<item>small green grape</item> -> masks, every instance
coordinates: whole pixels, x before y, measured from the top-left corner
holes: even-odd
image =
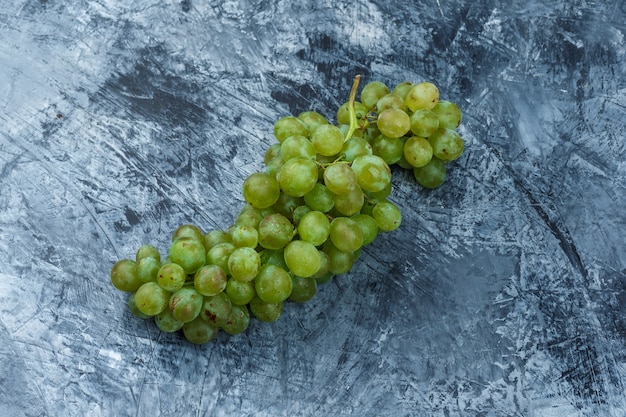
[[[130,292],[136,291],[144,282],[137,276],[137,265],[136,261],[129,259],[122,259],[115,263],[110,272],[111,281],[114,287],[121,291]]]

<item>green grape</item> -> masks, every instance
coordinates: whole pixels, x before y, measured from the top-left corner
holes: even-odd
[[[311,191],[305,194],[303,198],[306,205],[312,210],[321,212],[325,213],[331,210],[334,206],[333,193],[323,184],[317,183]]]
[[[283,141],[281,145],[281,157],[284,162],[288,161],[290,159],[298,157],[302,157],[310,159],[314,159],[317,153],[313,143],[307,138],[303,136],[290,136]]]
[[[337,112],[336,118],[337,124],[342,125],[349,125],[350,123],[349,103],[347,102],[340,106]],[[365,105],[358,101],[354,101],[354,108],[358,124],[360,124],[367,119],[368,109]]]
[[[304,122],[307,127],[309,132],[313,134],[317,128],[321,125],[329,124],[324,116],[317,112],[313,111],[306,111],[301,113],[297,116],[300,120]]]
[[[293,222],[296,226],[299,225],[299,224],[301,220],[307,213],[311,211],[309,207],[305,205],[297,206],[293,213],[292,218],[293,218]]]
[[[437,104],[439,97],[439,90],[435,85],[429,82],[423,82],[413,86],[406,96],[405,101],[406,106],[413,112],[420,109],[432,109]]]
[[[337,217],[330,223],[330,239],[336,248],[344,252],[354,252],[362,246],[363,242],[363,234],[359,225],[355,221],[348,217]]]
[[[433,107],[432,111],[438,116],[439,122],[440,127],[450,129],[456,129],[460,125],[462,118],[462,113],[459,107],[455,103],[445,100],[441,100]]]
[[[304,279],[310,279],[312,278],[316,280],[326,277],[330,272],[331,263],[330,265],[330,259],[327,254],[323,250],[319,250],[320,258],[321,262],[320,263],[320,267],[316,273],[312,277]],[[294,292],[295,290],[295,283],[294,281]]]
[[[146,282],[135,292],[135,302],[138,309],[144,314],[149,316],[153,316],[161,312],[167,307],[170,296],[170,292],[162,288],[155,282]]]
[[[297,157],[286,161],[277,174],[277,179],[283,192],[288,195],[296,197],[302,197],[314,187],[318,180],[318,171],[316,163],[314,160],[301,157]]]
[[[273,143],[266,151],[264,155],[264,164],[267,166],[269,162],[276,158],[280,158],[281,154],[281,146],[282,146],[280,142],[276,143]]]
[[[346,194],[339,195],[335,195],[333,199],[334,203],[334,210],[341,215],[346,216],[350,216],[357,213],[362,207],[364,203],[365,199],[364,193],[360,187],[356,187],[355,189],[350,192]]]
[[[271,264],[266,264],[261,267],[261,269],[254,282],[256,293],[263,301],[268,303],[281,302],[287,299],[291,293],[293,285],[291,275],[282,268]]]
[[[364,155],[372,155],[373,153],[372,147],[366,138],[360,137],[353,137],[346,142],[345,142],[341,151],[344,155],[344,160],[348,162],[352,162],[356,157]]]
[[[280,189],[278,181],[271,175],[267,173],[262,173],[254,173],[247,177],[243,184],[243,196],[246,202],[256,209],[265,209],[275,204],[279,197]]]
[[[334,194],[339,195],[348,193],[357,188],[357,180],[355,172],[351,169],[349,165],[345,163],[336,163],[325,168],[323,176],[325,187]]]
[[[155,316],[154,317],[155,322],[158,328],[162,331],[167,333],[171,333],[175,332],[179,330],[184,326],[184,322],[175,319],[172,314],[171,310],[169,308],[165,308],[165,309]]]
[[[249,325],[250,319],[249,312],[246,306],[233,305],[231,314],[228,320],[221,327],[225,332],[231,335],[235,335],[243,333],[247,329]]]
[[[288,299],[291,301],[302,303],[308,301],[314,297],[317,291],[317,282],[315,279],[302,277],[298,276],[292,276],[292,280],[293,286],[292,291]]]
[[[425,109],[420,109],[412,113],[410,117],[410,129],[413,134],[420,137],[427,137],[435,133],[440,126],[440,121],[437,115],[433,111]]]
[[[249,306],[250,310],[255,317],[259,320],[265,322],[272,322],[277,321],[280,317],[282,313],[283,309],[283,302],[267,303],[262,300],[258,297],[256,297],[250,301]]]
[[[180,238],[188,238],[196,240],[203,242],[204,233],[199,227],[191,224],[184,224],[180,226],[173,232],[171,240],[173,242]]]
[[[422,167],[429,163],[433,155],[433,150],[429,141],[422,137],[414,136],[407,139],[404,144],[403,153],[405,159],[410,166],[411,167]]]
[[[301,240],[309,242],[315,246],[321,245],[326,241],[329,236],[330,230],[330,222],[327,216],[323,213],[319,211],[310,211],[302,217],[298,225],[297,229]]]
[[[136,317],[142,319],[146,319],[151,317],[153,317],[144,313],[137,307],[136,300],[136,293],[134,292],[130,294],[127,304],[129,311]]]
[[[160,259],[160,254],[157,248],[152,245],[146,244],[147,245],[143,245],[137,250],[136,255],[136,262],[140,262],[141,259],[146,258],[148,257],[153,258],[160,262],[161,258]]]
[[[409,115],[405,111],[394,108],[390,108],[379,113],[377,120],[377,126],[381,133],[386,136],[392,138],[398,138],[403,136],[410,131],[411,123]]]
[[[256,295],[255,286],[253,281],[240,281],[233,279],[229,279],[225,288],[225,292],[228,297],[233,305],[245,305],[249,303],[252,298]]]
[[[287,218],[291,219],[295,210],[298,206],[302,205],[303,201],[302,197],[296,197],[281,193],[278,200],[272,207],[273,212],[281,214]]]
[[[194,287],[202,296],[213,296],[221,292],[225,289],[227,281],[227,276],[225,271],[220,267],[216,265],[204,265],[194,274]]]
[[[390,138],[381,134],[373,141],[372,145],[373,153],[381,158],[389,165],[396,163],[402,156],[404,143],[402,139],[398,138]]]
[[[194,274],[206,261],[206,250],[203,243],[204,239],[202,235],[201,240],[188,237],[180,237],[173,241],[169,249],[169,257],[171,262],[178,264],[184,268],[186,274]]]
[[[220,243],[232,243],[232,239],[230,235],[226,232],[221,230],[214,230],[209,232],[204,235],[204,245],[208,252],[211,248]]]
[[[271,264],[282,268],[286,270],[288,269],[287,265],[284,259],[284,249],[280,249],[276,250],[265,249],[260,253],[261,257],[261,261],[263,265],[267,264]]]
[[[280,249],[285,247],[292,239],[294,235],[294,226],[286,217],[279,213],[275,213],[267,216],[261,221],[258,228],[259,236],[259,245],[266,249]]]
[[[168,291],[172,292],[176,291],[182,287],[186,281],[187,275],[184,269],[178,264],[169,262],[162,265],[158,272],[157,277],[157,282],[159,286]]]
[[[339,128],[331,124],[324,124],[326,125],[319,126],[313,133],[311,140],[316,152],[324,156],[331,156],[341,152],[344,144],[344,136]]]
[[[441,128],[428,138],[433,150],[433,155],[444,162],[449,162],[458,159],[464,151],[464,142],[460,135],[454,130]]]
[[[233,309],[233,305],[229,297],[224,291],[211,297],[204,297],[203,306],[200,313],[200,317],[213,325],[219,327],[223,326],[229,319]]]
[[[367,192],[366,194],[367,196],[367,200],[374,203],[379,201],[385,199],[391,194],[393,187],[392,183],[390,182],[385,188],[379,191],[375,192]]]
[[[218,328],[210,324],[206,321],[198,317],[192,321],[184,324],[182,328],[184,336],[189,342],[196,344],[203,344],[207,343],[212,340],[217,336],[218,332]]]
[[[363,105],[368,109],[370,109],[376,105],[377,101],[382,97],[389,94],[389,89],[383,82],[377,81],[373,81],[368,83],[362,88],[360,96],[360,100]]]
[[[379,113],[387,109],[392,108],[398,109],[404,111],[406,110],[406,106],[403,99],[399,96],[394,94],[387,94],[379,99],[376,104],[376,108]]]
[[[272,177],[276,178],[280,170],[284,164],[284,162],[280,156],[279,156],[272,159],[266,163],[266,173]]]
[[[136,264],[137,277],[143,282],[156,281],[161,264],[159,260],[155,258],[151,257],[144,257],[139,260]]]
[[[308,137],[309,133],[308,129],[305,123],[301,120],[293,116],[284,116],[277,121],[274,126],[274,134],[277,140],[282,143],[285,139],[291,136],[298,135]]]
[[[137,265],[136,261],[129,259],[122,259],[115,263],[110,272],[111,282],[116,289],[126,292],[135,292],[144,282],[138,277],[137,270]]]
[[[379,230],[386,232],[392,231],[396,229],[400,226],[402,218],[401,212],[397,206],[388,200],[379,202],[375,205],[372,212],[372,216],[375,220],[378,226]]]
[[[433,157],[429,163],[422,167],[416,168],[413,169],[414,177],[418,183],[426,188],[434,189],[440,186],[445,181],[446,175],[446,167],[444,162],[435,157]]]
[[[362,246],[366,246],[374,241],[378,234],[378,224],[376,220],[371,216],[366,214],[358,214],[351,217],[352,220],[357,223],[357,224],[361,230],[363,238]]]
[[[186,323],[191,321],[198,317],[202,308],[204,297],[194,289],[196,288],[186,286],[186,287],[181,288],[172,294],[169,300],[169,307],[172,313],[173,318],[179,321]]]
[[[258,234],[257,228],[253,226],[243,225],[236,225],[230,229],[230,235],[231,235],[233,244],[237,247],[246,247],[255,248],[258,244],[259,239]]]
[[[265,215],[262,210],[256,209],[252,207],[249,207],[242,210],[238,215],[235,221],[235,226],[247,226],[257,228],[259,223]],[[232,241],[232,235],[231,237],[231,243]]]
[[[357,183],[364,191],[375,192],[383,190],[391,181],[391,171],[389,165],[381,158],[375,155],[358,156],[352,163],[352,168],[356,175]]]
[[[319,253],[315,245],[309,242],[301,240],[294,240],[285,247],[284,254],[285,261],[290,271],[294,274],[303,277],[309,277],[315,274],[320,267],[321,261]]]
[[[398,84],[393,88],[391,94],[398,96],[404,101],[409,92],[413,87],[413,83],[406,81]]]
[[[317,285],[321,285],[331,281],[334,276],[335,275],[331,272],[328,272],[328,273],[322,276],[315,278],[315,281]]]
[[[222,242],[217,244],[210,249],[207,253],[207,264],[217,265],[223,269],[229,275],[228,260],[233,251],[237,248],[234,244],[226,242]]]
[[[354,263],[354,257],[353,253],[348,252],[344,252],[335,247],[330,239],[324,244],[323,250],[329,258],[330,268],[329,267],[330,272],[334,275],[340,275],[348,272],[352,267]]]
[[[261,264],[261,260],[260,256],[253,248],[247,247],[240,247],[233,251],[228,260],[228,267],[232,279],[239,281],[251,281],[258,274]]]

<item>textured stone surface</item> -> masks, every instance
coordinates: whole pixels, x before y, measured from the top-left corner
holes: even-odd
[[[0,416],[342,416],[625,416],[626,340],[626,143],[623,124],[626,119],[626,9],[622,1],[331,1],[119,1],[64,2],[19,0],[2,7],[0,18],[0,364]],[[419,188],[407,173],[395,172],[393,198],[405,215],[401,230],[382,236],[367,248],[351,272],[322,287],[310,303],[288,306],[283,317],[273,325],[253,321],[246,334],[195,347],[134,317],[125,309],[126,296],[110,286],[108,272],[115,260],[132,256],[142,243],[153,243],[164,252],[173,229],[191,221],[206,230],[229,227],[242,203],[240,188],[245,176],[262,168],[262,154],[273,141],[272,125],[279,116],[311,109],[332,118],[358,72],[366,82],[432,81],[465,111],[461,132],[467,143],[465,155],[452,166],[447,184],[432,192]]]

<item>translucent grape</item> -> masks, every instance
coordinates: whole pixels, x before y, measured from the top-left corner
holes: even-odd
[[[253,315],[259,320],[265,322],[273,322],[279,319],[282,313],[283,309],[283,302],[279,302],[269,303],[265,302],[258,297],[255,297],[249,304],[249,308]]]
[[[306,278],[298,276],[292,276],[292,282],[293,286],[292,291],[288,299],[292,301],[302,303],[311,300],[315,295],[317,291],[317,280],[310,278]],[[324,256],[328,256],[324,254]]]
[[[367,109],[371,109],[377,102],[380,98],[388,94],[389,94],[389,89],[383,82],[377,81],[373,81],[368,83],[362,88],[360,96],[360,101]]]
[[[316,148],[312,142],[307,138],[303,136],[290,136],[283,141],[281,147],[281,159],[285,162],[292,158],[301,157],[312,159],[314,159],[316,155]],[[330,124],[325,126],[331,126]]]
[[[420,137],[427,137],[431,135],[436,132],[440,125],[440,120],[438,116],[433,111],[425,109],[421,109],[416,111],[411,114],[410,119],[410,129],[413,134]]]
[[[289,219],[292,218],[293,212],[298,206],[302,205],[303,200],[302,197],[296,197],[281,193],[281,194],[278,200],[272,207],[273,212],[281,214]]]
[[[363,237],[362,246],[367,245],[374,241],[378,234],[378,225],[376,221],[372,216],[365,214],[358,214],[351,217],[352,220],[357,223],[361,230]]]
[[[281,150],[281,144],[279,141],[278,143],[274,143],[270,146],[269,146],[264,155],[264,164],[267,165],[271,161],[276,158],[280,158]]]
[[[354,252],[362,246],[363,242],[363,234],[359,225],[353,220],[347,217],[340,217],[333,219],[330,225],[330,239],[336,248],[344,252]]]
[[[375,155],[358,156],[352,163],[352,168],[356,175],[358,185],[364,190],[372,192],[382,191],[391,181],[391,171],[389,165],[381,158]]]
[[[227,281],[227,276],[225,271],[220,267],[216,265],[204,265],[194,274],[194,287],[202,296],[213,296],[221,292],[225,289]]]
[[[335,275],[340,275],[348,272],[352,267],[354,263],[354,257],[353,253],[347,252],[342,251],[335,247],[333,243],[329,239],[324,246],[323,250],[327,255],[329,259],[330,267],[330,272]]]
[[[189,237],[180,237],[173,241],[169,249],[169,258],[171,262],[178,264],[184,269],[186,274],[194,274],[206,261],[206,251],[203,243],[204,239],[202,234],[200,240]]]
[[[303,121],[293,116],[284,116],[279,119],[274,125],[274,135],[279,142],[282,142],[288,137],[296,135],[308,137],[309,133],[307,126]]]
[[[413,136],[407,139],[404,144],[403,153],[405,159],[411,167],[421,167],[429,163],[433,155],[433,150],[429,140],[422,137]]]
[[[341,152],[344,154],[344,160],[348,162],[352,162],[356,157],[363,155],[372,155],[373,151],[371,146],[367,139],[362,137],[353,137],[344,144]]]
[[[373,153],[381,158],[389,165],[396,163],[402,157],[403,153],[404,142],[399,138],[390,138],[381,134],[373,141],[372,145]]]
[[[199,227],[192,224],[183,224],[176,229],[173,233],[171,239],[172,242],[180,238],[188,238],[200,241],[201,242],[203,241],[204,233]]]
[[[337,154],[342,150],[344,142],[344,136],[339,128],[330,124],[324,124],[326,125],[319,126],[312,135],[311,140],[316,152],[325,156],[331,156]]]
[[[407,108],[402,97],[394,94],[387,94],[379,99],[376,104],[376,108],[379,113],[387,109],[392,108],[398,109],[403,111]]]
[[[217,244],[210,249],[207,253],[207,264],[217,265],[223,269],[229,275],[228,260],[233,251],[237,248],[234,244],[226,242],[222,242]]]
[[[433,107],[432,111],[438,116],[440,127],[450,129],[456,129],[460,125],[462,118],[462,113],[459,107],[455,103],[445,100],[441,100]]]
[[[245,305],[249,303],[253,299],[256,294],[254,283],[251,281],[238,281],[233,279],[229,279],[225,288],[225,292],[228,297],[233,305]]]
[[[198,317],[202,308],[203,300],[203,296],[191,287],[183,287],[172,294],[169,300],[169,307],[172,313],[173,318],[179,321],[186,323],[191,321]]]
[[[429,82],[423,82],[413,86],[409,91],[405,98],[405,103],[409,109],[413,112],[420,109],[432,109],[437,104],[439,97],[439,90],[435,85]]]
[[[333,193],[323,184],[317,183],[311,191],[304,195],[304,201],[307,206],[312,210],[319,211],[325,213],[331,210],[334,206]]]
[[[410,130],[411,124],[410,117],[405,111],[394,108],[389,108],[379,113],[377,120],[377,126],[381,133],[386,136],[392,138],[398,138],[403,136]]]
[[[342,125],[350,125],[349,103],[347,102],[340,106],[337,112],[336,118],[337,124]],[[354,101],[354,108],[358,124],[361,124],[367,117],[368,109],[365,105],[358,101]]]
[[[162,265],[158,272],[157,278],[157,282],[159,286],[168,291],[172,292],[176,291],[181,288],[184,284],[186,280],[187,275],[185,271],[181,266],[176,263],[171,263],[171,262]]]
[[[296,208],[292,214],[292,218],[293,222],[296,226],[299,225],[299,224],[301,220],[307,213],[311,211],[309,207],[305,205],[302,205],[297,207]]]
[[[348,216],[355,214],[360,210],[363,205],[365,200],[365,196],[363,192],[360,187],[357,187],[347,194],[335,195],[333,199],[334,203],[334,207],[333,211],[335,211],[341,215]]]
[[[165,308],[165,309],[154,317],[155,322],[158,328],[162,331],[168,333],[176,332],[182,328],[184,324],[184,322],[175,319],[172,314],[171,310],[169,308]]]
[[[413,87],[413,83],[409,82],[410,81],[406,81],[398,84],[393,88],[391,94],[395,95],[399,97],[404,101],[409,92]]]
[[[146,315],[151,316],[158,314],[167,307],[170,296],[170,292],[162,288],[155,282],[146,282],[135,292],[135,302],[138,309]]]
[[[318,246],[323,244],[329,236],[330,230],[330,222],[327,216],[323,213],[319,211],[309,211],[300,221],[297,229],[301,240],[309,242],[315,246]]]
[[[222,292],[211,297],[204,297],[203,305],[200,313],[200,317],[215,326],[220,327],[226,323],[230,317],[233,307],[233,305],[226,293]]]
[[[422,167],[416,168],[413,169],[414,177],[419,184],[427,188],[433,189],[438,187],[445,181],[446,175],[446,170],[445,163],[434,156],[429,163]]]
[[[294,240],[285,247],[284,254],[285,261],[290,271],[294,274],[303,277],[309,277],[315,274],[320,267],[321,261],[317,248],[312,243],[301,240]]]
[[[209,232],[204,235],[204,245],[208,252],[211,248],[219,243],[232,243],[232,239],[228,233],[224,231],[220,230],[214,230]]]
[[[253,173],[243,182],[243,196],[246,202],[255,208],[262,209],[272,206],[279,199],[280,190],[279,183],[272,175],[265,173]]]
[[[228,320],[221,327],[225,332],[231,335],[235,335],[243,333],[247,329],[249,325],[250,319],[249,312],[246,306],[233,305],[231,314]]]
[[[326,277],[329,273],[332,275],[330,271],[331,264],[330,263],[330,259],[326,253],[322,250],[319,251],[321,261],[319,270],[310,278],[304,278],[306,279],[310,279],[312,278],[316,280]],[[294,281],[294,290],[296,285]]]
[[[228,260],[228,264],[229,272],[232,278],[232,279],[240,281],[251,281],[258,273],[261,266],[261,260],[260,256],[253,248],[247,247],[240,247],[233,251]]]
[[[258,231],[256,226],[246,225],[236,225],[230,229],[230,235],[231,235],[233,244],[237,247],[246,247],[255,248],[258,244],[259,237],[258,236]],[[260,218],[259,221],[260,224]]]
[[[379,230],[386,232],[392,231],[396,229],[400,226],[402,219],[401,212],[397,206],[388,200],[379,202],[375,205],[372,212],[372,216],[375,220],[378,226]]]
[[[212,325],[206,321],[198,317],[192,321],[184,324],[182,328],[184,336],[189,342],[196,344],[204,344],[209,342],[217,336],[218,332],[218,328]]]
[[[336,163],[325,168],[323,176],[325,185],[328,190],[335,194],[341,195],[342,194],[347,194],[357,188],[357,180],[355,172],[351,169],[349,165],[344,163]]]
[[[149,315],[145,314],[140,310],[139,309],[136,304],[136,293],[134,292],[132,293],[131,293],[128,299],[127,305],[130,312],[136,317],[142,319],[146,319],[152,317]]]
[[[137,250],[136,255],[136,262],[138,262],[142,259],[148,257],[149,257],[153,258],[160,262],[161,259],[160,254],[158,250],[155,246],[148,244],[144,244],[146,245],[143,245]]]
[[[140,280],[137,274],[137,266],[136,261],[129,259],[122,259],[115,263],[110,272],[111,281],[114,287],[121,291],[130,292],[136,291],[144,282]]]
[[[283,192],[288,195],[298,197],[302,197],[314,187],[318,179],[318,173],[317,166],[314,160],[301,157],[297,157],[286,161],[277,174],[277,179]]]
[[[317,112],[313,111],[305,111],[301,113],[296,117],[304,122],[307,127],[309,132],[313,134],[317,128],[321,125],[327,124],[328,122],[324,116]]]
[[[288,298],[292,291],[293,285],[291,277],[287,271],[275,265],[268,264],[262,266],[261,270],[254,281],[257,295],[265,302],[269,303],[282,302]]]
[[[265,217],[260,223],[258,228],[259,234],[259,243],[263,248],[270,249],[279,249],[283,248],[292,240],[294,233],[294,227],[290,220],[281,214],[277,213]]]
[[[137,277],[143,282],[157,281],[158,272],[161,266],[160,261],[153,257],[144,257],[139,260],[136,265]]]
[[[433,155],[444,162],[449,162],[458,159],[464,151],[464,142],[460,135],[454,130],[441,128],[428,138],[433,150]]]
[[[238,215],[235,221],[235,226],[247,226],[252,227],[256,229],[258,225],[262,219],[265,215],[262,210],[250,207],[242,210]],[[205,247],[206,245],[206,238],[205,240]]]

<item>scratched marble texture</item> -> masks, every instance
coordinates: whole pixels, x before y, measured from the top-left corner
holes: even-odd
[[[71,2],[20,0],[0,4],[0,416],[545,416],[626,416],[626,136],[626,5],[623,1],[547,0],[310,1],[137,1],[105,0]],[[165,252],[171,232],[182,223],[194,223],[207,230],[228,228],[242,204],[240,187],[246,175],[262,169],[262,154],[273,141],[272,126],[277,117],[315,109],[333,120],[335,109],[347,98],[352,78],[358,72],[366,82],[432,81],[465,111],[461,132],[467,143],[465,155],[452,166],[447,183],[433,192],[419,188],[406,172],[395,172],[393,198],[405,215],[401,230],[383,235],[367,248],[351,272],[322,287],[311,303],[289,304],[279,322],[267,325],[253,320],[246,334],[230,338],[223,335],[207,346],[189,345],[177,335],[161,334],[151,322],[135,319],[126,309],[126,296],[110,286],[108,271],[116,260],[132,256],[141,243],[152,243]]]

